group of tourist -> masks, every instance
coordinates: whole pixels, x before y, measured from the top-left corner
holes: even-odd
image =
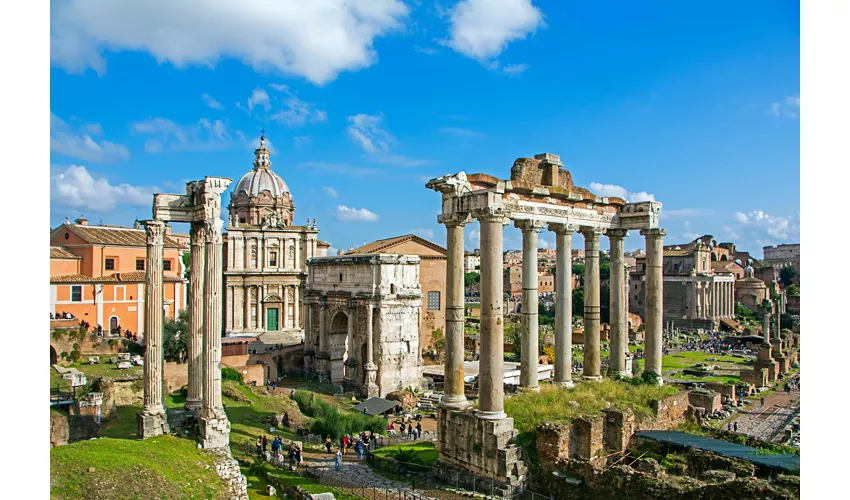
[[[296,467],[303,463],[302,449],[300,443],[292,442],[289,447],[288,454],[289,462],[291,467]],[[256,448],[257,454],[260,458],[264,458],[268,448],[269,442],[267,436],[263,435],[262,437],[258,437],[256,443]],[[271,454],[275,457],[280,457],[284,443],[282,435],[278,435],[271,441]]]
[[[51,312],[50,315],[50,319],[75,319],[75,317],[72,313],[68,312],[63,312],[55,313],[55,314]]]
[[[421,422],[417,421],[415,428],[412,424],[412,418],[407,423],[406,430],[406,434],[408,439],[415,440],[421,438],[422,430]],[[387,428],[388,433],[392,435],[396,433],[395,425],[393,422],[389,422]],[[399,423],[400,427],[397,433],[404,434],[405,432],[405,422],[403,421]]]

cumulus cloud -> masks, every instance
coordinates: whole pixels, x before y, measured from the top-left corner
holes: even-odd
[[[333,188],[329,186],[324,186],[323,189],[330,197],[334,198],[338,198],[339,196],[338,192]]]
[[[371,222],[376,221],[379,219],[378,215],[364,208],[358,209],[352,208],[342,205],[338,205],[336,208],[336,217],[342,221],[354,221]]]
[[[413,158],[390,152],[397,140],[383,127],[384,114],[380,113],[372,115],[362,113],[347,117],[348,124],[347,133],[354,143],[360,146],[365,152],[369,154],[371,161],[403,167],[413,167],[425,165],[431,163],[431,161]]]
[[[449,34],[450,38],[444,43],[456,51],[468,57],[482,61],[498,57],[511,41],[523,39],[544,25],[543,14],[538,8],[533,6],[531,0],[462,0],[451,10]]]
[[[271,84],[270,87],[284,94],[282,101],[282,107],[270,115],[271,119],[287,125],[291,127],[303,126],[307,123],[327,122],[327,115],[326,111],[315,109],[313,104],[304,101],[300,99],[284,85],[275,84]]]
[[[409,8],[400,0],[353,0],[344,2],[333,0],[281,0],[274,2],[263,0],[245,0],[236,3],[213,0],[186,2],[151,2],[139,0],[116,2],[112,0],[69,0],[51,4],[51,63],[70,72],[79,74],[90,68],[102,76],[106,70],[105,51],[140,51],[150,53],[159,63],[168,62],[179,68],[195,65],[212,67],[225,58],[237,59],[259,71],[276,71],[284,74],[300,76],[318,85],[333,81],[339,73],[369,67],[377,61],[377,54],[373,46],[375,39],[398,29],[409,13]]]
[[[636,192],[632,192],[623,187],[618,185],[597,183],[598,182],[590,182],[590,191],[601,197],[618,197],[623,199],[630,203],[633,203],[643,201],[655,201],[654,194],[648,193],[646,191]]]
[[[471,248],[478,248],[480,244],[480,230],[476,229],[472,229],[466,232],[467,238],[467,242],[470,244]]]
[[[723,227],[728,238],[742,241],[738,246],[743,246],[754,243],[759,247],[773,244],[799,241],[800,235],[800,226],[799,215],[791,216],[778,216],[769,214],[761,210],[754,210],[747,213],[737,212],[733,215],[734,222]]]
[[[798,118],[800,107],[800,97],[796,95],[786,97],[781,101],[771,103],[769,113],[775,117]]]
[[[106,178],[93,176],[84,166],[73,165],[64,170],[60,171],[51,177],[51,203],[66,207],[90,210],[96,212],[103,212],[111,210],[119,203],[143,207],[152,205],[152,194],[158,191],[158,187],[141,187],[124,183],[115,185],[110,183]]]
[[[223,109],[224,106],[218,101],[207,93],[205,93],[201,96],[207,106],[214,109]]]
[[[145,143],[145,150],[150,153],[159,153],[167,150],[176,151],[200,151],[219,150],[229,147],[235,141],[234,136],[241,141],[246,137],[240,132],[232,132],[223,120],[210,120],[202,117],[195,125],[182,125],[168,119],[159,117],[144,120],[130,123],[131,132],[138,134],[151,136]]]
[[[436,233],[431,229],[422,228],[418,228],[411,231],[414,234],[426,239],[433,239]]]
[[[107,141],[97,141],[92,137],[103,133],[102,129],[99,124],[90,124],[74,127],[67,123],[51,112],[50,131],[50,151],[56,153],[71,157],[76,159],[94,162],[112,163],[129,159],[130,154],[125,146]]]

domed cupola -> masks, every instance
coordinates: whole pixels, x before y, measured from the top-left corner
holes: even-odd
[[[265,138],[263,134],[260,140],[260,147],[255,150],[254,168],[243,176],[239,181],[231,194],[230,211],[230,226],[237,227],[247,225],[269,227],[287,227],[292,225],[295,208],[289,189],[283,179],[271,170],[270,151],[265,146]]]

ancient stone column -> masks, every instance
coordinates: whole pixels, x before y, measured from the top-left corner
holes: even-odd
[[[663,236],[667,233],[662,229],[645,229],[640,231],[646,240],[646,286],[645,309],[645,371],[655,373],[658,377],[659,384],[662,384],[662,357],[663,339],[661,330],[663,318]]]
[[[379,388],[376,383],[377,377],[377,366],[374,361],[373,318],[373,307],[370,301],[367,300],[365,304],[366,338],[366,362],[364,367],[366,374],[365,378],[366,382],[365,390],[367,397],[377,397],[379,394]]]
[[[609,370],[612,375],[626,376],[626,353],[628,349],[628,338],[627,334],[628,324],[626,311],[625,274],[624,239],[628,234],[628,230],[618,229],[609,229],[607,233],[610,243],[610,324],[611,328],[610,339],[610,347]]]
[[[463,409],[469,406],[464,390],[464,307],[465,303],[464,284],[464,248],[463,235],[467,216],[464,214],[455,220],[445,221],[447,232],[446,302],[445,345],[446,354],[444,376],[444,395],[441,401],[441,406],[451,409]]]
[[[319,380],[322,381],[329,370],[328,362],[329,356],[327,333],[326,329],[327,315],[327,298],[323,297],[319,299],[318,323],[319,325],[319,348],[316,354],[317,366],[317,372],[319,376]]]
[[[712,281],[711,286],[710,298],[711,306],[711,314],[712,320],[717,320],[717,283],[714,281]]]
[[[191,226],[190,236],[191,242],[188,324],[188,390],[185,409],[198,412],[202,409],[203,393],[203,356],[204,305],[205,249],[205,237],[203,224],[195,221]]]
[[[480,294],[480,355],[479,378],[479,410],[476,414],[479,418],[493,420],[507,418],[504,409],[504,332],[503,302],[504,298],[503,283],[503,228],[505,221],[504,213],[488,208],[480,211],[475,215],[480,224],[481,269]]]
[[[555,304],[556,312],[554,349],[555,353],[554,368],[554,384],[570,388],[574,385],[572,381],[572,282],[571,241],[573,229],[563,224],[550,224],[548,229],[556,233],[556,299]]]
[[[515,226],[522,231],[522,298],[521,321],[521,358],[520,389],[525,390],[538,391],[538,363],[539,341],[538,306],[539,301],[538,284],[538,263],[537,252],[538,234],[543,223],[538,221],[526,220],[522,221],[515,221]]]
[[[216,216],[203,222],[206,240],[205,248],[204,319],[204,374],[203,404],[200,421],[201,443],[205,449],[221,448],[229,445],[230,425],[222,405],[221,392],[221,376],[222,296],[222,236],[223,222]]]
[[[145,285],[146,300],[145,305],[145,336],[144,390],[142,411],[137,414],[137,428],[138,436],[143,439],[163,434],[168,434],[169,430],[163,402],[164,390],[163,326],[164,320],[163,285],[163,254],[165,227],[164,221],[149,220],[144,222],[147,237]]]
[[[592,227],[582,227],[581,232],[585,238],[584,325],[583,379],[597,381],[602,379],[601,373],[600,344],[600,282],[599,259],[599,241],[602,230]]]
[[[707,313],[708,305],[708,282],[700,281],[701,302],[700,315],[700,319],[707,319],[708,317]]]
[[[763,334],[764,342],[771,342],[770,325],[771,313],[765,310],[763,320]]]

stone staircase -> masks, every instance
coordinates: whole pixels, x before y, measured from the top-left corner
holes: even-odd
[[[442,398],[442,394],[430,393],[426,393],[419,401],[418,408],[422,410],[435,410],[438,408]]]

